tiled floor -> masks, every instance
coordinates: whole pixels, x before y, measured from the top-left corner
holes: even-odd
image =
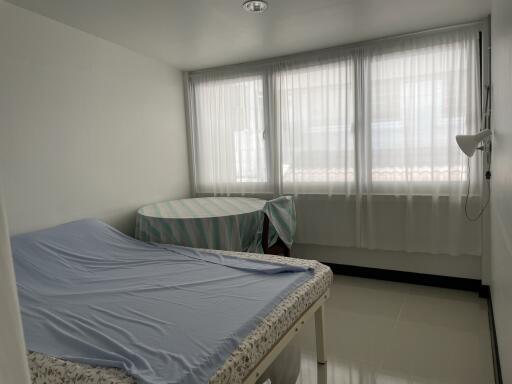
[[[494,384],[486,300],[479,298],[476,293],[341,276],[336,277],[326,309],[327,345],[328,363],[317,372],[314,337],[314,323],[310,322],[299,337],[302,351],[302,361],[298,384],[408,384],[447,383],[468,384]]]

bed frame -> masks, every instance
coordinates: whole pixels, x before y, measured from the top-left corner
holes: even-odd
[[[319,364],[324,364],[327,362],[326,358],[324,320],[324,304],[329,297],[331,291],[327,290],[317,299],[288,330],[249,374],[244,380],[242,384],[255,384],[260,377],[283,350],[305,325],[306,321],[314,315],[315,319],[315,332],[316,340],[317,360]]]

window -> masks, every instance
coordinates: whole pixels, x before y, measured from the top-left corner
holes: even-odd
[[[196,83],[194,89],[196,126],[194,144],[196,167],[196,187],[199,192],[212,192],[223,193],[251,191],[269,192],[269,179],[267,142],[265,138],[266,129],[263,90],[263,77],[259,75],[246,75],[210,80],[201,80]]]
[[[340,57],[335,59],[328,59],[325,63],[312,65],[300,65],[295,68],[286,68],[275,73],[276,115],[276,127],[281,137],[281,177],[284,193],[348,193],[355,180],[354,157],[354,72],[353,63],[350,57]]]
[[[372,50],[366,55],[369,64],[367,93],[369,95],[367,128],[371,137],[371,181],[376,192],[396,191],[405,188],[412,188],[418,192],[428,193],[431,187],[448,188],[447,183],[465,181],[467,177],[466,163],[454,143],[454,135],[478,129],[478,96],[476,54],[470,51],[476,46],[467,45],[465,40],[456,35],[415,47],[405,47],[401,50],[389,52],[385,48]]]
[[[454,141],[456,134],[478,132],[480,117],[478,29],[473,26],[457,30],[393,39],[346,49],[341,48],[289,58],[282,61],[236,67],[236,73],[229,68],[189,74],[191,128],[193,140],[195,190],[201,193],[246,193],[261,192],[307,194],[422,194],[447,193],[454,190],[461,194],[467,181],[467,163]]]

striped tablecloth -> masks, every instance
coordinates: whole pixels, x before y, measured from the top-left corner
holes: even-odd
[[[285,196],[269,201],[260,199],[239,197],[208,197],[167,201],[146,206],[139,209],[137,213],[135,237],[144,241],[173,244],[201,248],[248,252],[263,252],[261,243],[262,237],[264,215],[269,216],[269,245],[273,244],[279,237],[290,248],[292,244],[295,232],[295,209],[292,197]]]

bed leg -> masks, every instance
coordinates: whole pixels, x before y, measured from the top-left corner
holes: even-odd
[[[315,322],[316,338],[317,358],[317,362],[321,364],[325,364],[327,362],[326,357],[325,343],[324,322],[324,307],[322,304],[315,313]]]

